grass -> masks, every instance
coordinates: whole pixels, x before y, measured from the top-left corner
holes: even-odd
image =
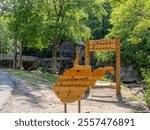
[[[18,70],[7,69],[3,70],[5,71],[20,78],[24,79],[30,84],[33,86],[38,86],[39,83],[44,82],[49,82],[53,84],[56,83],[57,79],[57,76],[52,74],[46,73],[46,72],[44,73],[40,71],[39,70],[35,71],[32,72],[23,70]]]
[[[100,79],[100,81],[113,82],[112,80],[105,75]]]
[[[142,101],[138,96],[132,95],[128,98],[134,101]]]
[[[148,87],[144,90],[145,94],[145,98],[144,98],[149,108],[150,108],[150,69],[141,69],[142,73],[143,78],[144,76],[144,81],[147,86]]]

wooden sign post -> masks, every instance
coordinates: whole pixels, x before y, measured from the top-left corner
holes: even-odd
[[[106,71],[109,71],[112,75],[114,74],[114,70],[113,67],[109,66],[103,67],[105,68],[100,67],[97,69],[93,71],[92,71],[90,63],[90,51],[110,50],[116,50],[116,73],[117,95],[120,95],[120,40],[118,39],[114,39],[116,40],[90,40],[86,42],[85,51],[85,65],[79,65],[78,58],[78,52],[74,63],[74,66],[69,70],[64,71],[64,73],[58,79],[57,83],[53,86],[53,90],[57,96],[64,104],[64,112],[67,112],[67,103],[71,103],[77,101],[78,101],[78,111],[80,114],[81,110],[81,102],[82,98],[86,91],[88,91],[89,87],[95,85],[96,81],[100,79],[104,74],[105,76]]]
[[[90,60],[89,58],[89,54],[90,52],[101,51],[116,51],[116,94],[119,95],[120,95],[120,88],[121,90],[120,83],[120,67],[121,69],[120,64],[120,39],[118,38],[114,39],[108,40],[90,40],[86,41],[85,58],[85,63],[87,63],[88,64]]]
[[[86,60],[86,65],[79,65],[78,62],[78,53],[77,55],[74,64],[74,66],[69,70],[64,71],[64,73],[58,79],[57,83],[53,86],[53,90],[57,96],[57,97],[61,99],[61,100],[64,104],[64,112],[67,112],[67,103],[71,103],[77,101],[78,101],[78,110],[79,114],[81,111],[81,107],[80,109],[81,103],[82,98],[85,93],[89,88],[91,86],[95,85],[96,81],[102,77],[106,72],[107,71],[109,71],[112,75],[114,74],[114,70],[113,67],[109,66],[102,68],[101,67],[93,71],[92,72],[91,65],[87,65],[89,64],[88,58],[89,60],[89,56]]]

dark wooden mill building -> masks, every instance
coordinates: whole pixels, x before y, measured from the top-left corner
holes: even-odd
[[[76,56],[76,52],[78,52],[80,56],[79,57],[79,62],[80,64],[84,64],[84,52],[85,44],[82,42],[81,42],[78,44],[72,44],[69,42],[62,42],[61,44],[60,42],[59,48],[57,50],[57,64],[58,72],[61,73],[65,70],[63,69],[68,69],[72,67]],[[50,68],[51,70],[52,66],[52,63],[51,65],[52,58],[45,58],[41,60],[41,67],[46,68]]]

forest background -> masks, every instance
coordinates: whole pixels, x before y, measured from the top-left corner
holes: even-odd
[[[56,53],[60,42],[65,41],[70,41],[71,44],[77,44],[88,39],[110,39],[118,37],[121,39],[121,66],[125,67],[131,65],[136,69],[141,77],[148,86],[145,90],[145,99],[148,104],[150,104],[150,0],[0,0],[0,54],[12,54],[16,55],[19,54],[20,56],[24,53],[29,55],[33,53],[37,56],[44,57],[53,57],[54,69],[56,66]],[[94,63],[98,66],[106,62],[115,63],[115,53],[105,52],[95,52],[96,63]],[[16,67],[14,64],[14,70]]]

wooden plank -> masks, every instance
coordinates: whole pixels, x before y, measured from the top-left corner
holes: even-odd
[[[83,88],[71,87],[59,87],[55,86],[54,88],[53,86],[53,89],[57,94],[62,93],[81,93],[88,88],[81,87]]]
[[[96,46],[90,46],[90,51],[92,52],[101,50],[102,51],[115,51],[115,48],[111,46],[103,46],[100,45]]]
[[[76,81],[76,79],[80,81],[81,79],[81,81],[85,81],[86,79],[91,80],[95,80],[99,79],[99,76],[82,76],[78,75],[80,76],[71,76],[73,77],[69,76],[62,76],[64,77],[61,76],[57,79],[61,82],[69,81],[67,80],[74,78],[75,78]]]
[[[91,71],[91,65],[81,65],[83,66],[79,65],[77,65],[70,69],[71,70],[86,70]]]
[[[104,86],[96,85],[92,85],[91,88],[95,89],[100,88],[98,89],[105,88],[111,88],[116,89],[116,87],[112,85],[108,86]]]
[[[98,69],[92,72],[89,70],[68,70],[64,72],[62,76],[65,76],[63,75],[68,76],[80,76],[78,75],[83,76],[103,76],[105,74],[106,70],[107,69],[101,68]]]
[[[120,59],[120,40],[118,37],[116,40],[116,94],[118,95],[122,94],[120,92],[121,89],[120,84],[120,71],[121,69],[120,64],[121,66]]]
[[[89,40],[89,45],[115,45],[116,43],[115,39],[108,39],[104,40]]]
[[[90,86],[88,85],[96,84],[94,83],[98,80],[90,80],[86,81],[71,81],[67,82],[69,81],[65,81],[57,82],[56,86],[57,84],[58,88],[59,86],[62,87],[68,86],[68,87],[72,86],[81,87]]]
[[[79,94],[81,93],[76,94],[66,93],[59,93],[58,97],[64,100],[69,99],[77,99],[77,100],[82,98],[82,96],[84,93]]]
[[[89,45],[89,41],[86,41],[85,52],[85,65],[89,65],[90,63],[90,54]]]
[[[116,43],[115,39],[110,39],[112,40],[89,40],[89,50],[92,51],[98,51],[102,50],[100,51],[105,50],[106,50],[110,51],[108,50],[112,51],[116,49]]]

